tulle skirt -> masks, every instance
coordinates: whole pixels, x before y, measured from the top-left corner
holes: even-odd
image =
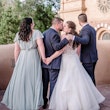
[[[57,82],[53,91],[50,101],[49,110],[98,110],[100,109],[99,104],[99,103],[103,102],[105,98],[102,95],[94,85],[91,79],[86,71],[82,65],[77,54],[73,53],[75,54],[63,54],[62,59],[61,67]]]

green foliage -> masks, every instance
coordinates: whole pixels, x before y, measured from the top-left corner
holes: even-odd
[[[7,10],[2,12],[1,14],[2,16],[1,15],[0,26],[0,44],[2,44],[7,43],[5,44],[9,43],[12,43],[15,36],[15,34],[18,30],[18,26],[19,22],[18,16],[14,15],[12,11],[12,9],[10,6]]]
[[[43,32],[45,30],[50,27],[51,21],[52,17],[53,19],[54,14],[51,12],[52,6],[50,5],[47,7],[46,7],[42,4],[38,5],[36,5],[35,16],[34,14],[35,27],[39,29]]]
[[[35,29],[38,29],[43,32],[45,30],[50,27],[51,23],[51,20],[56,13],[57,12],[52,11],[53,5],[51,1],[49,0],[49,3],[44,2],[47,0],[25,0],[25,2],[21,2],[18,0],[14,0],[13,4],[11,5],[13,6],[8,6],[5,1],[6,0],[3,0],[3,3],[2,2],[1,0],[0,3],[0,44],[4,44],[13,43],[13,40],[17,31],[18,31],[20,20],[24,18],[25,17],[32,17],[34,19],[35,25]],[[5,4],[4,6],[3,4],[4,2]]]

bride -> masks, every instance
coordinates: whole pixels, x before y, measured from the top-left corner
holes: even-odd
[[[63,52],[62,57],[61,67],[60,70],[57,82],[54,89],[51,97],[49,106],[49,110],[99,110],[100,108],[99,103],[102,103],[104,100],[105,99],[94,85],[90,77],[82,65],[79,59],[79,57],[77,53],[77,49],[78,45],[77,43],[71,41],[63,50],[57,52],[48,58],[47,57],[47,62],[49,63],[55,58]],[[76,26],[73,21],[67,21],[65,25],[64,26],[64,32],[67,34],[72,34],[76,35],[77,33],[75,32]]]

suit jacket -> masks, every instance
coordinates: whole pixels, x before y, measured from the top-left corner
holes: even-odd
[[[54,53],[56,52],[54,51],[57,51],[61,49],[67,44],[68,44],[68,40],[66,38],[61,41],[60,38],[59,33],[55,30],[51,28],[50,28],[43,33],[44,37],[43,42],[44,40],[45,52],[46,57],[48,57],[52,55]],[[48,65],[47,65],[43,63],[42,62],[42,66],[43,68],[56,69],[60,69],[61,59],[61,54],[60,56],[56,58]]]
[[[74,40],[75,41],[81,44],[81,48],[80,59],[82,63],[93,63],[97,61],[98,59],[97,49],[96,46],[96,32],[94,28],[88,24],[86,25],[82,28],[82,29],[80,33],[80,37],[78,37],[76,36]]]

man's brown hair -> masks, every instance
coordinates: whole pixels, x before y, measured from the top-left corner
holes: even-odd
[[[78,16],[79,21],[83,22],[83,23],[87,22],[87,15],[83,13]]]
[[[52,25],[58,23],[62,22],[60,21],[65,21],[61,18],[59,17],[54,17],[52,20]]]

